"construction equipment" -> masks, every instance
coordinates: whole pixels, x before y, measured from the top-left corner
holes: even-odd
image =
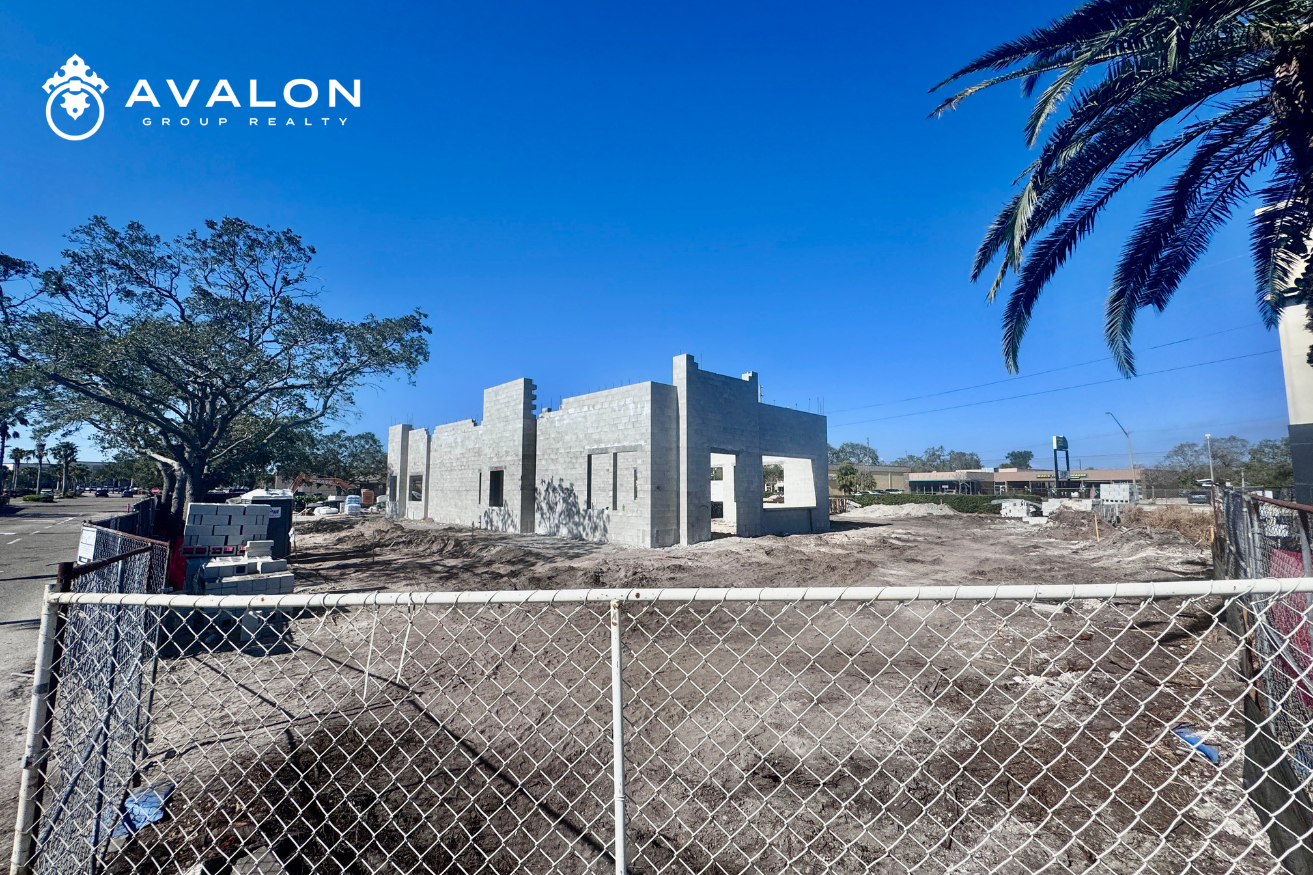
[[[340,478],[310,474],[302,472],[293,481],[290,490],[294,496],[305,483],[328,484],[341,489],[346,495],[357,494],[361,496],[361,506],[366,507],[372,506],[374,502],[374,494],[372,490],[365,489]]]

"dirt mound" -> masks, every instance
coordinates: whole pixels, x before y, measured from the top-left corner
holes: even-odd
[[[1043,530],[1047,535],[1065,540],[1096,540],[1096,513],[1063,507],[1051,513]],[[1099,537],[1106,536],[1114,532],[1114,526],[1103,519],[1098,519]]]
[[[319,517],[299,517],[294,519],[293,526],[299,535],[331,533],[356,528],[370,519],[365,514],[339,514]]]
[[[838,519],[875,519],[938,516],[958,516],[959,512],[946,505],[927,503],[909,503],[898,505],[873,505],[846,513]]]

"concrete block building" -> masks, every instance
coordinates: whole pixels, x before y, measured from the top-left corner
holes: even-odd
[[[526,378],[485,390],[483,418],[439,426],[430,432],[407,425],[392,426],[388,443],[388,513],[394,516],[508,531],[655,547],[695,543],[711,539],[713,513],[722,520],[722,529],[743,536],[821,532],[829,529],[826,417],[761,403],[756,372],[734,377],[702,371],[691,355],[675,357],[672,383],[645,382],[562,400],[560,410],[544,410],[535,417],[535,384]],[[763,465],[779,464],[785,472],[783,502],[764,502]],[[713,467],[721,478],[712,483]]]

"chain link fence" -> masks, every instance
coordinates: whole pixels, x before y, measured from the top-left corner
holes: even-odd
[[[58,611],[49,604],[43,613],[40,647],[27,746],[14,860],[29,855],[33,840],[43,848],[38,871],[55,873],[92,871],[93,850],[112,832],[120,818],[121,788],[134,780],[149,713],[157,635],[153,611],[141,606],[113,604],[85,605],[74,611]],[[97,525],[83,525],[78,564],[61,563],[53,590],[57,593],[145,595],[164,592],[169,550],[165,543]],[[39,826],[34,816],[38,802],[43,810]]]
[[[28,773],[48,778],[16,840],[15,871],[140,873],[664,872],[1297,873],[1311,836],[1291,814],[1309,779],[1287,761],[1308,742],[1308,725],[1276,717],[1307,694],[1303,674],[1281,688],[1266,681],[1309,637],[1305,617],[1282,614],[1285,597],[1309,598],[1313,580],[1120,585],[369,594],[218,597],[65,593],[51,596],[39,670],[61,696],[80,664],[53,646],[84,612],[112,609],[153,643],[115,656],[146,677],[154,653],[162,654],[143,710],[63,711],[33,725],[34,738],[99,732],[131,738],[131,771],[72,744],[30,762]],[[113,816],[60,833],[51,824],[75,799],[114,799]],[[1265,763],[1248,754],[1259,738],[1275,746]],[[97,770],[96,786],[64,777],[78,768]],[[1246,629],[1273,629],[1264,645]]]

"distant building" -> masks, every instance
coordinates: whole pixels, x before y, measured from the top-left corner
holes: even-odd
[[[911,492],[919,493],[998,494],[1015,492],[1046,495],[1055,487],[1053,470],[1005,468],[986,468],[945,472],[917,472],[908,475]],[[1060,473],[1065,475],[1055,484],[1058,490],[1064,492],[1078,492],[1097,498],[1097,490],[1101,485],[1139,482],[1142,472],[1128,469],[1088,469]]]
[[[860,490],[885,490],[896,489],[910,492],[908,478],[911,468],[903,466],[854,464],[860,479],[864,481],[869,481],[869,485],[859,486]],[[829,485],[830,493],[837,495],[840,491],[837,486],[836,480],[839,464],[829,464],[828,469]]]

